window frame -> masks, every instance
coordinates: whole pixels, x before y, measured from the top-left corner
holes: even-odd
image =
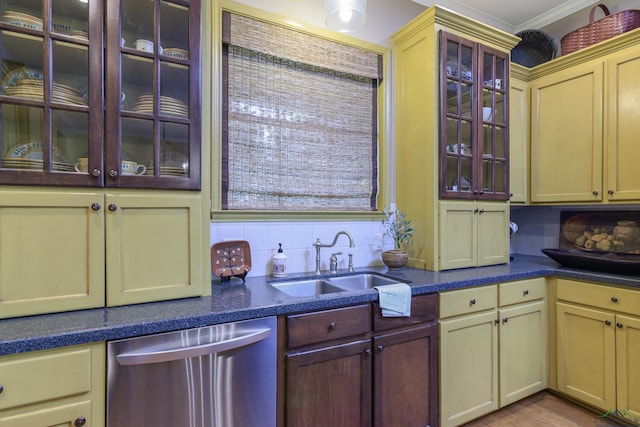
[[[229,1],[221,0],[214,9],[212,22],[211,39],[212,58],[211,59],[213,84],[211,89],[212,109],[211,125],[212,131],[211,170],[211,218],[219,221],[258,220],[296,220],[305,221],[322,219],[327,220],[380,220],[383,207],[389,204],[390,197],[391,155],[388,141],[390,141],[388,112],[391,99],[390,92],[391,88],[390,49],[325,29],[293,21],[286,17]],[[222,210],[222,114],[223,91],[222,72],[222,11],[246,15],[252,18],[263,20],[317,36],[371,51],[382,56],[384,78],[380,82],[378,89],[378,192],[376,200],[377,211],[306,211],[252,210]]]

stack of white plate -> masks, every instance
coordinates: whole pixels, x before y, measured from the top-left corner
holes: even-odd
[[[14,86],[5,87],[4,90],[7,95],[42,100],[44,89],[42,80],[27,78],[23,78],[17,82]],[[56,83],[52,83],[52,100],[55,102],[74,104],[87,105],[87,101],[83,98],[81,93],[67,85]]]
[[[170,57],[179,59],[188,60],[189,58],[189,52],[186,50],[179,48],[166,48],[163,50],[163,54]]]
[[[159,113],[162,115],[168,115],[184,117],[188,117],[188,107],[184,102],[178,99],[166,96],[160,96],[160,104]],[[154,100],[153,95],[140,95],[130,107],[132,111],[148,114],[153,114]]]
[[[14,11],[6,10],[0,13],[0,21],[13,25],[19,26],[24,28],[41,31],[43,27],[43,23],[42,19],[36,17],[28,14]]]

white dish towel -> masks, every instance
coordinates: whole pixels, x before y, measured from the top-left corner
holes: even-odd
[[[409,317],[411,309],[411,288],[408,284],[399,283],[390,285],[376,286],[375,288],[379,294],[379,301],[382,311],[382,315],[385,317]]]

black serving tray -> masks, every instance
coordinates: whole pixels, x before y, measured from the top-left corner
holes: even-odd
[[[576,249],[542,249],[543,253],[563,266],[604,272],[617,274],[640,275],[640,255],[634,254],[625,254],[593,251],[589,252]]]

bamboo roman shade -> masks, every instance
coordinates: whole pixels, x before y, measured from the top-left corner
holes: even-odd
[[[292,211],[301,210],[354,211],[375,210],[378,174],[377,89],[381,74],[381,57],[376,53],[245,16],[225,12],[223,16],[223,87],[222,208],[230,210],[261,210]]]

